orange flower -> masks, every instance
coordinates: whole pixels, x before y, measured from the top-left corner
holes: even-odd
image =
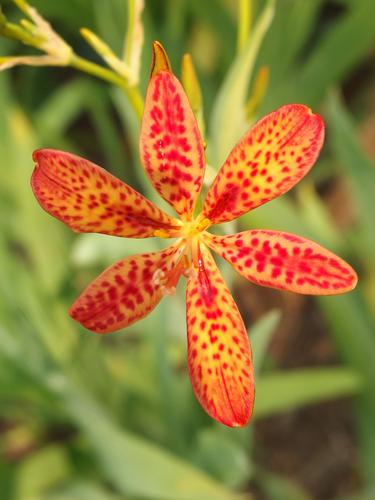
[[[264,117],[249,130],[231,152],[216,177],[204,200],[201,213],[194,217],[194,210],[202,185],[205,169],[204,147],[195,118],[181,84],[171,72],[166,56],[159,45],[155,44],[156,55],[147,94],[140,139],[140,153],[145,170],[156,190],[177,211],[178,219],[167,214],[130,187],[101,168],[82,158],[60,151],[45,149],[34,152],[36,165],[32,178],[32,188],[42,208],[77,232],[94,232],[126,237],[141,238],[157,236],[178,239],[163,251],[128,257],[112,265],[90,284],[73,305],[70,311],[71,316],[87,328],[98,333],[107,333],[126,327],[147,315],[166,294],[173,293],[181,275],[187,277],[187,310],[188,362],[191,381],[198,400],[209,415],[228,426],[244,426],[251,417],[254,400],[254,381],[251,351],[246,330],[238,309],[216,265],[209,248],[215,251],[251,282],[297,293],[327,295],[347,292],[356,286],[357,276],[351,267],[341,259],[312,241],[287,233],[265,230],[251,230],[228,236],[217,236],[207,231],[210,226],[232,220],[288,191],[311,169],[323,144],[324,126],[322,119],[305,106],[297,104],[286,105]]]

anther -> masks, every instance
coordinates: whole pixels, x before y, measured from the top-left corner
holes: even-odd
[[[184,270],[183,275],[188,279],[192,279],[196,278],[197,274],[196,270],[192,264]]]
[[[203,218],[199,223],[198,229],[200,230],[198,231],[203,231],[209,227],[212,223],[210,219],[208,218]]]
[[[160,269],[157,269],[154,273],[152,277],[152,283],[155,285],[160,285],[163,279],[165,279],[166,276],[164,271]]]
[[[176,291],[176,287],[172,286],[170,287],[163,285],[161,287],[161,291],[163,296],[168,296],[175,295]]]
[[[157,229],[159,230],[155,230],[153,234],[155,237],[164,238],[169,238],[170,236],[170,235],[166,230],[162,229]]]

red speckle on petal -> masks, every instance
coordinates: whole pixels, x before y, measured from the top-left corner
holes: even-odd
[[[337,256],[315,243],[292,234],[266,230],[257,230],[255,231],[247,231],[233,235],[225,236],[206,236],[207,244],[234,266],[236,270],[249,280],[260,285],[307,294],[329,295],[346,292],[354,288],[357,281],[357,276],[351,267]],[[241,251],[246,248],[246,252]],[[256,265],[252,265],[254,260]]]
[[[148,175],[154,186],[164,199],[172,205],[178,213],[185,218],[189,218],[193,211],[197,197],[201,189],[205,166],[205,162],[203,144],[195,118],[182,86],[172,73],[168,71],[161,71],[151,78],[147,94],[142,124],[140,144],[142,162]]]
[[[219,172],[204,201],[203,214],[214,223],[230,221],[288,191],[306,174],[315,162],[323,143],[324,133],[324,123],[320,117],[312,113],[310,109],[303,105],[293,104],[284,106],[261,119],[244,136],[234,148]],[[242,180],[251,178],[252,182],[245,185]],[[231,183],[226,182],[230,177]]]

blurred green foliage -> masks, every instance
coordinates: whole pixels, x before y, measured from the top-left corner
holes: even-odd
[[[68,318],[67,309],[79,291],[110,262],[132,253],[159,248],[156,240],[134,241],[95,235],[75,235],[39,209],[28,184],[33,166],[30,153],[38,147],[57,147],[87,156],[152,197],[138,162],[138,122],[123,91],[68,68],[21,67],[0,75],[0,499],[93,500],[138,499],[205,500],[248,498],[249,482],[256,483],[267,499],[300,499],[309,497],[294,483],[262,469],[257,459],[253,428],[226,429],[205,416],[193,396],[186,370],[183,293],[162,302],[150,317],[118,334],[102,337],[85,332]],[[317,302],[340,360],[339,366],[284,371],[268,361],[267,349],[281,314],[273,310],[251,327],[257,383],[255,420],[318,402],[351,395],[355,415],[363,499],[375,487],[375,392],[373,388],[375,377],[375,240],[375,167],[358,140],[356,118],[363,110],[347,109],[340,88],[367,57],[375,42],[375,2],[371,0],[288,0],[251,2],[252,21],[236,17],[240,2],[233,0],[148,0],[143,16],[145,37],[141,68],[141,91],[146,89],[150,62],[150,42],[158,38],[166,47],[177,75],[184,51],[191,52],[201,84],[207,128],[208,160],[215,170],[253,117],[246,117],[245,106],[259,67],[269,67],[270,81],[258,115],[288,102],[301,102],[316,107],[326,119],[328,131],[325,151],[313,172],[289,195],[272,202],[241,218],[240,227],[261,227],[285,230],[314,238],[351,261],[360,273],[360,284],[354,293],[340,297],[319,298]],[[127,13],[125,0],[67,0],[63,2],[36,0],[32,2],[79,54],[99,62],[97,57],[77,33],[82,24],[96,32],[119,54],[123,42]],[[355,221],[339,228],[319,193],[320,185],[341,178],[348,187],[348,204],[355,206]],[[0,38],[0,54],[14,54],[30,50]],[[250,24],[249,38],[237,49],[237,31]],[[13,20],[18,14],[9,0],[0,4]]]

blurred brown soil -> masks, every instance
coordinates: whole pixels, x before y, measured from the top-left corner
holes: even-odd
[[[294,481],[314,500],[328,500],[344,494],[354,493],[360,488],[359,467],[356,452],[356,439],[354,429],[354,419],[351,402],[347,399],[340,399],[306,407],[302,409],[263,419],[255,424],[255,444],[258,462],[264,469]],[[297,295],[254,286],[241,280],[238,285],[236,294],[245,319],[252,323],[267,311],[276,307],[282,309],[282,320],[270,346],[269,355],[279,369],[293,369],[338,364],[334,348],[328,334],[324,320],[312,298]],[[256,500],[265,498],[257,491],[253,493]]]

